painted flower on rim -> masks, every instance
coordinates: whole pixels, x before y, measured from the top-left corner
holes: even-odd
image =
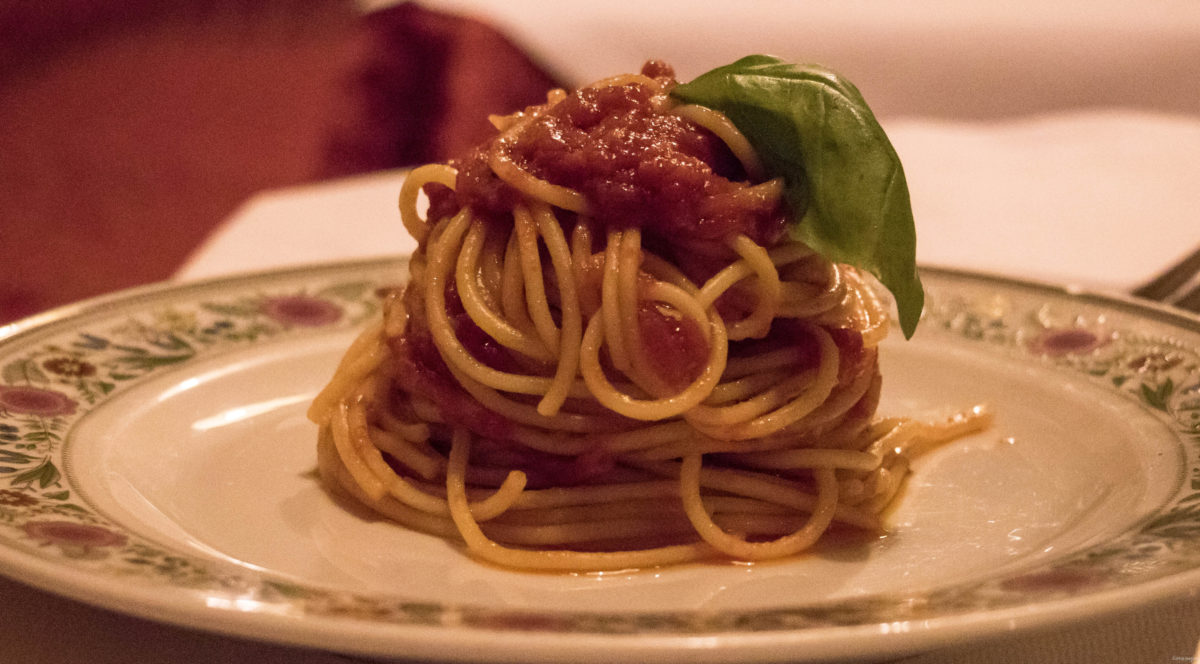
[[[1179,354],[1156,349],[1132,358],[1126,362],[1126,367],[1140,373],[1167,371],[1177,366],[1183,362],[1183,356]]]
[[[0,409],[15,413],[42,416],[51,416],[70,415],[74,413],[77,407],[78,403],[63,393],[53,390],[39,388],[5,385],[0,385]]]
[[[265,315],[283,324],[307,327],[318,327],[334,323],[341,319],[343,312],[342,308],[331,301],[307,295],[293,295],[268,298],[262,303],[261,310]]]
[[[104,527],[62,520],[60,521],[31,521],[26,523],[23,528],[28,536],[45,544],[68,544],[92,546],[116,546],[123,545],[126,541],[126,537],[122,534],[114,532]]]
[[[102,558],[109,555],[105,548],[123,546],[127,540],[125,535],[100,526],[64,521],[31,521],[24,524],[23,529],[27,536],[45,546],[51,545],[56,546],[69,558]]]
[[[1034,353],[1056,357],[1086,354],[1106,344],[1110,339],[1106,336],[1102,336],[1090,330],[1080,327],[1048,328],[1029,342],[1029,349]]]
[[[24,492],[8,489],[0,490],[0,505],[15,507],[25,507],[38,504],[38,500],[34,497]]]
[[[43,362],[43,367],[53,373],[64,376],[73,377],[87,377],[95,374],[97,370],[95,366],[89,363],[70,357],[56,357]]]
[[[1015,592],[1075,592],[1087,587],[1101,584],[1104,580],[1102,575],[1090,570],[1062,569],[1052,569],[1047,571],[1035,572],[1015,577],[1004,581],[1002,585],[1004,589]]]

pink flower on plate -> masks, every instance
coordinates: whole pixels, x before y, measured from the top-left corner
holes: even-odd
[[[1003,587],[1007,590],[1017,592],[1074,592],[1092,586],[1096,586],[1103,582],[1103,577],[1094,572],[1086,570],[1062,569],[1052,569],[1050,570],[1034,572],[1009,579],[1003,582]]]
[[[1107,343],[1109,339],[1085,328],[1077,327],[1068,328],[1048,328],[1030,342],[1029,347],[1032,352],[1039,354],[1057,357],[1068,355],[1079,355],[1089,353]]]
[[[262,304],[261,310],[267,316],[277,321],[287,325],[310,327],[318,327],[334,323],[341,319],[343,312],[340,306],[328,300],[306,295],[294,295],[269,298]]]
[[[1152,350],[1146,353],[1139,355],[1126,362],[1126,366],[1130,369],[1142,373],[1160,371],[1167,371],[1177,366],[1183,362],[1183,356],[1178,354],[1161,350]]]
[[[23,492],[9,489],[0,490],[0,506],[26,507],[38,504],[37,498]]]
[[[55,374],[70,377],[87,377],[95,374],[97,370],[95,366],[89,363],[70,357],[56,357],[43,362],[43,367]]]
[[[64,521],[31,521],[24,524],[23,529],[26,535],[44,545],[55,545],[67,556],[73,558],[102,558],[108,555],[104,548],[123,546],[127,540],[125,535],[100,526]]]
[[[0,385],[0,409],[15,413],[42,416],[49,416],[72,415],[76,410],[78,403],[66,395],[58,391],[39,388],[5,385]]]

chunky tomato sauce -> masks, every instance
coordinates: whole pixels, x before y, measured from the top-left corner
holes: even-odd
[[[765,201],[752,191],[740,164],[720,139],[690,121],[655,110],[654,90],[646,85],[635,83],[582,90],[544,111],[507,144],[498,137],[455,163],[459,170],[456,195],[443,188],[433,187],[431,217],[438,218],[467,205],[484,217],[507,217],[519,195],[493,174],[488,164],[496,150],[505,153],[515,164],[539,178],[581,192],[587,200],[591,217],[604,228],[640,227],[651,243],[667,239],[721,242],[735,232],[745,234],[761,243],[771,244],[783,233],[785,212],[777,201]],[[643,72],[651,76],[671,77],[670,68],[649,62]]]
[[[694,320],[683,317],[670,310],[666,310],[648,301],[643,301],[638,312],[639,331],[649,351],[645,359],[654,373],[670,387],[679,392],[696,379],[707,364],[708,348],[703,332]]]
[[[454,190],[438,185],[427,185],[430,219],[442,219],[468,206],[477,217],[511,228],[513,209],[522,196],[493,173],[490,162],[498,153],[535,177],[580,192],[585,198],[600,252],[606,229],[641,228],[643,245],[674,264],[696,283],[702,283],[734,257],[726,241],[739,232],[768,247],[782,238],[788,213],[783,203],[758,196],[741,165],[722,140],[690,121],[658,110],[655,88],[638,83],[580,90],[553,106],[527,110],[537,116],[505,141],[499,135],[453,163],[459,172]],[[418,295],[408,291],[411,316],[407,340],[394,350],[410,366],[410,390],[432,396],[448,420],[460,421],[487,440],[478,453],[493,456],[518,454],[505,442],[516,424],[478,405],[457,386],[428,337],[423,319]],[[647,301],[638,310],[638,326],[649,352],[639,359],[669,387],[678,391],[697,378],[707,363],[709,349],[698,323]],[[764,339],[730,343],[731,356],[785,347],[801,349],[794,368],[800,372],[819,363],[818,342],[802,323],[781,318]],[[461,342],[482,363],[503,371],[520,371],[512,355],[469,321],[452,286],[447,289],[447,312]],[[610,460],[600,456],[568,461],[528,456],[508,461],[535,474],[534,484],[571,484],[604,473]],[[875,351],[863,348],[861,335],[849,330],[831,329],[840,354],[839,385],[846,386],[875,366]],[[580,287],[585,317],[599,308],[600,264],[583,266]],[[716,303],[727,319],[737,319],[751,307],[753,294],[734,289]],[[673,85],[673,71],[652,61],[642,73]],[[877,388],[855,410],[869,415],[877,398]],[[556,210],[568,231],[576,216]]]

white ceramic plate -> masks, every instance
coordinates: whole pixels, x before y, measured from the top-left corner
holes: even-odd
[[[148,618],[262,639],[372,656],[503,662],[828,661],[890,657],[1010,631],[1083,620],[1112,610],[1162,601],[1200,588],[1200,319],[1127,301],[960,273],[926,270],[929,305],[917,337],[885,344],[883,413],[934,415],[987,401],[997,413],[995,427],[922,458],[883,538],[828,547],[793,561],[752,566],[715,564],[603,575],[529,574],[480,565],[451,543],[366,518],[333,503],[313,479],[315,432],[302,413],[357,330],[376,313],[375,288],[402,279],[403,263],[371,260],[128,292],[0,328],[0,572],[54,592]]]

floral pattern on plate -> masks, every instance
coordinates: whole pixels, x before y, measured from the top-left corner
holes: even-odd
[[[1080,376],[1135,402],[1167,423],[1178,440],[1187,475],[1170,502],[1123,536],[1033,570],[901,596],[872,596],[759,611],[545,612],[464,606],[322,589],[168,548],[106,519],[77,494],[61,460],[75,424],[109,399],[145,378],[181,369],[197,359],[286,337],[359,327],[377,313],[377,291],[404,270],[402,262],[376,261],[266,274],[194,285],[152,288],[63,310],[13,325],[0,343],[0,546],[44,562],[155,584],[203,591],[209,607],[249,600],[289,615],[336,617],[379,623],[528,632],[615,634],[687,634],[788,631],[876,623],[1011,607],[1030,602],[1141,584],[1200,569],[1200,320],[1185,315],[1124,300],[1071,294],[1058,289],[937,270],[926,271],[930,300],[923,325],[1020,362],[1035,363]]]
[[[0,488],[0,524],[21,530],[18,539],[69,558],[120,559],[154,575],[166,568],[153,560],[170,558],[123,534],[119,525],[107,523],[77,499],[62,471],[62,453],[72,425],[121,389],[149,376],[177,368],[202,356],[316,328],[358,325],[377,312],[376,282],[354,279],[312,287],[289,285],[279,290],[231,294],[219,286],[205,290],[199,299],[171,301],[109,316],[103,315],[111,305],[85,306],[82,316],[98,318],[96,324],[24,345],[21,328],[5,345],[22,347],[19,352],[0,355]],[[41,327],[35,325],[23,334],[40,336]]]

